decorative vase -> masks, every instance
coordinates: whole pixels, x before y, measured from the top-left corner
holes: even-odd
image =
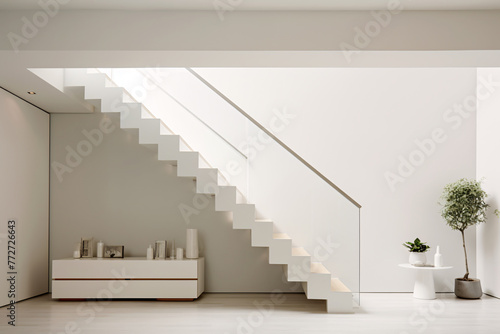
[[[99,258],[103,258],[104,254],[104,243],[101,241],[100,240],[97,244],[97,257]]]
[[[481,284],[479,279],[471,279],[467,281],[463,280],[463,278],[455,278],[455,288],[454,292],[457,297],[465,299],[479,299],[482,295],[482,291]]]
[[[410,264],[413,265],[425,265],[427,261],[426,257],[426,253],[422,252],[410,252],[409,261]]]
[[[149,245],[149,247],[147,249],[146,256],[147,260],[153,260],[154,258],[154,254],[152,245]]]
[[[199,257],[198,238],[198,230],[196,229],[187,229],[186,253],[186,258],[191,259],[195,259]]]
[[[171,259],[175,259],[175,238],[171,243],[170,257]]]
[[[81,257],[81,243],[76,243],[75,246],[73,253],[73,257],[76,259],[82,258]]]
[[[176,259],[179,260],[183,260],[184,256],[184,252],[183,248],[177,248],[176,251]]]
[[[434,267],[442,267],[442,256],[440,252],[440,246],[437,246],[436,248],[436,252],[434,256]]]

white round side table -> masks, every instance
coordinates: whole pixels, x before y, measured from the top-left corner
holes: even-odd
[[[422,267],[415,266],[408,264],[399,264],[399,266],[403,268],[412,269],[416,270],[416,275],[413,296],[414,298],[423,299],[435,299],[435,288],[434,283],[433,272],[437,270],[442,270],[451,269],[451,266],[443,267],[432,267],[428,266]]]

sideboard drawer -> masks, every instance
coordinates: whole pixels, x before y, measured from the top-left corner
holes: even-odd
[[[194,299],[198,298],[204,291],[204,258],[176,260],[148,260],[140,258],[108,259],[88,258],[83,259],[70,259],[54,260],[52,266],[52,298],[57,299],[117,299],[121,298]]]
[[[92,258],[86,259],[74,259],[54,260],[52,268],[52,279],[65,278],[73,278],[77,279],[90,278],[94,279],[99,278],[109,278],[113,279],[120,278],[152,278],[189,279],[198,277],[198,264],[201,259],[187,260],[146,260],[145,258],[103,259]]]
[[[197,280],[54,280],[52,284],[52,298],[63,299],[85,299],[104,299],[135,298],[196,299],[202,293],[198,289],[197,284]]]

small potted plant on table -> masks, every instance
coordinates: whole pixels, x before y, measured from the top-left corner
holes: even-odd
[[[446,185],[441,198],[444,200],[441,215],[449,226],[453,229],[461,232],[463,246],[465,258],[465,266],[466,272],[463,278],[455,278],[455,295],[460,298],[471,299],[476,299],[482,296],[481,284],[479,279],[469,278],[469,272],[464,231],[469,227],[486,221],[486,211],[489,206],[485,200],[487,196],[486,192],[482,190],[480,181],[464,179],[461,179],[456,182]]]
[[[419,238],[416,238],[413,243],[411,242],[406,242],[402,245],[407,248],[408,248],[410,253],[409,262],[412,265],[425,265],[427,261],[425,252],[431,247],[425,244],[427,243],[422,243]]]

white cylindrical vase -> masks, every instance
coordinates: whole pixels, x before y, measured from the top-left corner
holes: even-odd
[[[154,259],[154,255],[152,254],[154,254],[153,250],[152,245],[149,245],[148,249],[147,247],[147,252],[146,256],[147,260],[152,260]]]
[[[191,259],[195,259],[199,257],[198,238],[198,230],[196,229],[187,229],[186,250],[186,258]]]
[[[184,257],[183,250],[182,248],[177,248],[176,253],[176,259],[179,260],[183,260]]]
[[[170,256],[171,259],[175,259],[175,241],[174,239],[171,243],[171,247]]]
[[[74,259],[75,258],[79,258],[77,259],[81,258],[81,243],[76,243],[75,246],[73,254]]]
[[[104,243],[101,241],[100,240],[97,244],[97,257],[99,258],[103,258],[104,254]]]

